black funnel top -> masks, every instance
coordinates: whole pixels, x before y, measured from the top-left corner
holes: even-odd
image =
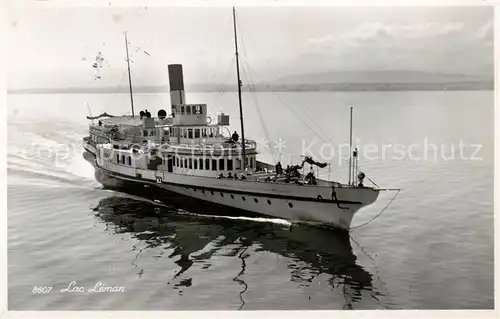
[[[169,64],[168,67],[169,79],[170,91],[184,91],[183,72],[182,65],[180,64]]]

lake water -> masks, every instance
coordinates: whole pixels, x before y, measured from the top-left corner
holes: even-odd
[[[494,304],[493,183],[493,91],[456,92],[244,93],[245,136],[259,141],[263,159],[270,161],[279,158],[285,164],[299,161],[299,155],[306,151],[317,157],[328,157],[331,167],[318,173],[326,178],[347,181],[347,160],[329,156],[349,139],[349,106],[354,105],[354,139],[360,150],[360,169],[380,187],[403,189],[383,214],[366,225],[352,230],[349,235],[332,230],[265,218],[228,218],[212,216],[214,212],[191,212],[173,198],[161,204],[151,200],[103,189],[94,179],[92,166],[82,158],[81,138],[86,134],[89,107],[93,116],[105,111],[111,114],[130,113],[128,94],[8,95],[8,286],[10,310],[121,310],[382,309],[492,309]],[[231,129],[240,131],[236,93],[191,94],[186,95],[189,103],[208,103],[212,114],[222,111],[231,115]],[[168,109],[169,95],[137,94],[135,98],[136,113],[145,108],[155,114],[161,108]],[[371,221],[387,204],[395,194],[387,191],[374,204],[359,211],[353,220],[352,227]],[[124,292],[87,292],[99,282],[106,286],[123,287]],[[86,289],[83,293],[60,292],[72,282]],[[34,286],[53,287],[49,294],[32,293]]]

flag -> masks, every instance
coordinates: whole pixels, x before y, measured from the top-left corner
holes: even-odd
[[[306,156],[304,160],[304,162],[309,163],[307,164],[315,165],[321,168],[327,167],[328,163],[324,162],[323,163],[315,161],[312,157]]]

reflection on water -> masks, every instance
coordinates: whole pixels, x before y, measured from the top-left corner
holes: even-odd
[[[302,287],[308,287],[319,274],[331,275],[328,284],[335,289],[341,289],[345,299],[344,309],[352,309],[352,304],[362,299],[363,293],[367,293],[376,301],[381,294],[372,288],[372,275],[356,263],[356,257],[353,253],[348,233],[335,231],[306,225],[285,225],[275,223],[202,216],[179,213],[178,206],[157,205],[153,202],[140,201],[126,197],[113,196],[102,199],[94,209],[95,215],[107,225],[106,229],[117,234],[128,233],[147,244],[138,253],[136,258],[145,250],[157,247],[172,251],[168,257],[174,259],[179,268],[172,279],[188,274],[191,266],[196,262],[203,263],[205,269],[213,266],[210,261],[213,256],[228,256],[238,258],[241,264],[241,270],[232,280],[241,285],[240,297],[241,303],[240,310],[245,306],[245,293],[248,289],[248,285],[242,278],[246,269],[246,260],[250,255],[250,251],[275,253],[290,260],[287,266],[290,273],[290,281],[296,282]],[[192,277],[178,281],[174,288],[189,288],[192,283]],[[137,274],[142,276],[142,269]]]
[[[288,222],[251,218],[214,218],[171,214],[174,210],[128,199],[109,198],[101,202],[95,212],[89,211],[101,198],[117,194],[97,189],[93,168],[64,146],[75,146],[74,152],[81,152],[81,139],[88,127],[86,101],[92,106],[92,113],[120,113],[128,100],[128,95],[78,94],[9,95],[8,109],[16,114],[9,116],[8,164],[9,310],[208,310],[257,309],[280,310],[303,309],[342,309],[344,304],[355,309],[397,308],[412,309],[494,309],[494,300],[493,131],[494,91],[458,92],[422,92],[285,92],[282,97],[299,105],[312,105],[306,109],[328,136],[338,137],[333,144],[347,142],[349,108],[331,106],[356,105],[356,138],[363,145],[416,144],[455,145],[455,160],[433,160],[433,150],[429,148],[429,160],[423,160],[425,150],[418,147],[412,150],[413,156],[421,159],[392,159],[390,147],[385,160],[361,160],[361,165],[379,185],[406,189],[382,216],[369,225],[352,232],[350,241],[335,232],[304,226],[289,226]],[[318,153],[323,143],[312,143],[315,138],[305,127],[290,128],[296,119],[284,118],[274,94],[250,94],[266,109],[266,118],[281,118],[268,127],[270,133],[264,135],[257,112],[248,112],[248,135],[262,141],[268,136],[286,139],[287,152],[300,154],[303,138],[312,144],[311,151]],[[56,288],[65,288],[73,279],[89,288],[99,281],[127,288],[127,292],[116,294],[60,294]],[[203,93],[192,98],[227,110],[234,109],[235,93],[221,94]],[[461,160],[456,146],[462,140],[469,145],[484,145],[477,155],[482,161]],[[382,198],[357,216],[354,226],[369,219],[385,205],[387,198]],[[163,99],[155,95],[140,94],[138,103],[154,110],[165,107]],[[333,161],[331,179],[345,180],[347,166]],[[44,296],[32,294],[32,285],[55,285],[53,292]],[[269,148],[261,147],[262,159],[273,160]],[[198,205],[204,216],[220,212]],[[472,156],[475,147],[465,147],[464,157]],[[49,156],[46,146],[63,156]],[[65,111],[68,105],[84,106],[71,108],[71,117]],[[108,231],[101,231],[107,223]]]

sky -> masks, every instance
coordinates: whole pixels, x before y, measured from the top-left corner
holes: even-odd
[[[9,13],[7,59],[9,89],[47,87],[127,85],[124,30],[128,35],[134,85],[164,85],[168,83],[167,63],[183,63],[186,83],[226,82],[235,80],[232,7],[143,7],[139,8],[48,6],[42,4],[20,9],[11,8]],[[375,71],[402,70],[472,74],[493,76],[493,9],[486,7],[359,7],[237,7],[239,42],[243,70],[254,82],[271,81],[289,75],[330,71],[369,70]],[[91,66],[100,51],[105,61],[96,69]]]

